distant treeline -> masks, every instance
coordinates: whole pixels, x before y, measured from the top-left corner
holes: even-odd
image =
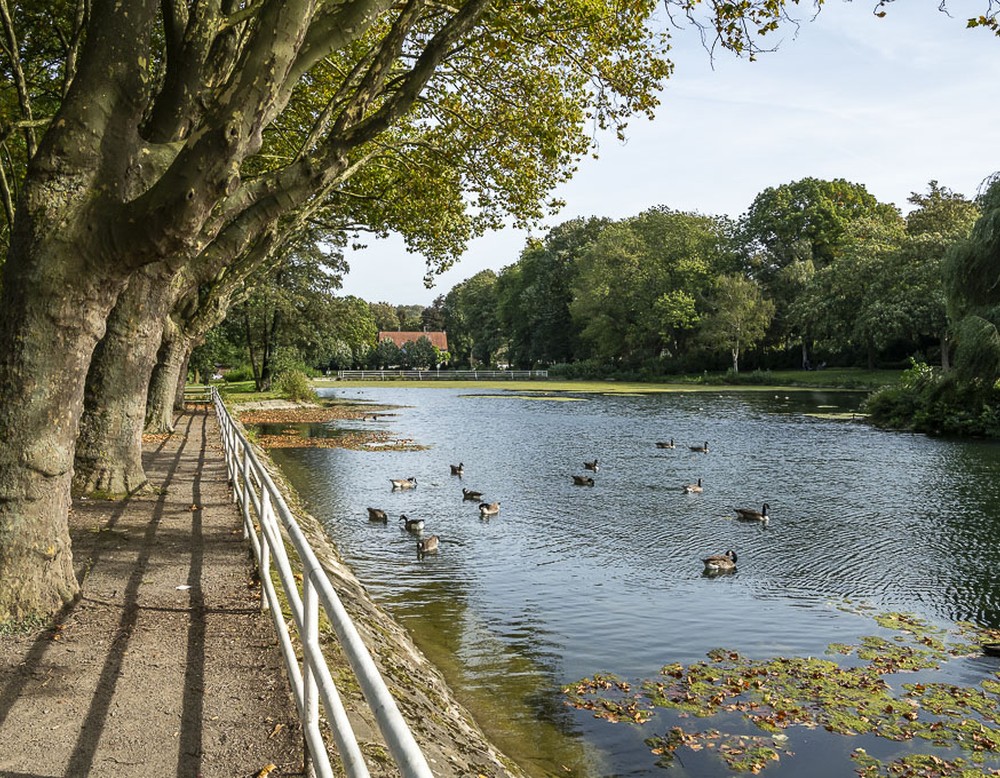
[[[928,431],[993,434],[994,385],[1000,376],[1000,316],[997,184],[971,200],[931,180],[925,192],[911,194],[909,213],[876,200],[862,184],[809,178],[762,191],[739,220],[656,207],[628,219],[576,218],[554,227],[544,238],[529,241],[515,261],[498,272],[487,269],[461,282],[429,306],[401,306],[334,296],[336,283],[313,256],[297,254],[255,289],[193,358],[193,366],[244,365],[243,373],[266,385],[266,377],[293,367],[303,370],[429,366],[543,368],[567,378],[618,377],[652,381],[676,373],[833,366],[914,367],[900,387],[871,401],[877,420]],[[444,354],[423,341],[401,349],[376,337],[379,330],[446,330],[450,350]]]

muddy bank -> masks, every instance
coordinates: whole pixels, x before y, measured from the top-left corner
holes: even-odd
[[[339,428],[335,434],[329,434],[328,422],[342,420],[377,422],[383,417],[394,415],[391,407],[349,402],[310,404],[299,404],[283,400],[262,400],[230,405],[231,413],[247,427],[258,430],[254,432],[253,440],[265,449],[298,447],[397,450],[419,450],[423,448],[410,439],[394,437],[386,431],[375,428],[349,429]]]

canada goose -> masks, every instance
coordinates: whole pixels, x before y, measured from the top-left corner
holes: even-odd
[[[709,453],[709,445],[707,441],[706,441],[703,446],[691,446],[689,447],[692,452],[701,453]]]
[[[704,564],[704,572],[709,573],[713,573],[730,572],[736,570],[737,555],[734,551],[730,549],[723,554],[710,556],[702,560]]]
[[[439,545],[439,537],[436,535],[432,535],[417,541],[417,549],[418,555],[422,555],[426,553],[437,552]]]
[[[684,485],[682,489],[684,493],[703,493],[702,480],[700,477],[697,482],[698,483]]]
[[[595,482],[594,478],[589,476],[579,475],[572,475],[574,485],[590,486],[594,486]]]
[[[598,460],[596,459],[592,461],[584,461],[583,465],[585,469],[591,470],[592,471],[597,472],[599,468]]]
[[[390,479],[393,489],[407,489],[416,488],[417,484],[417,481],[415,477],[411,477],[406,479]]]
[[[400,516],[400,521],[404,526],[407,531],[418,532],[422,530],[425,525],[425,521],[419,518],[413,519],[408,518],[405,514]]]
[[[497,515],[500,510],[500,502],[495,502],[491,503],[481,502],[479,505],[479,509],[481,517],[487,517]]]
[[[382,509],[367,507],[368,515],[370,521],[387,522],[387,513]]]
[[[769,519],[768,511],[770,506],[764,502],[761,512],[753,509],[739,508],[732,509],[736,512],[738,519],[749,521],[757,521],[767,523]]]
[[[674,439],[672,437],[669,442],[656,442],[656,447],[662,449],[674,449],[675,447]]]
[[[482,501],[483,497],[483,493],[478,491],[471,490],[464,488],[462,489],[463,495],[463,499],[473,501]]]
[[[452,475],[456,475],[460,476],[464,474],[463,473],[464,467],[462,462],[457,465],[450,465],[450,470]]]

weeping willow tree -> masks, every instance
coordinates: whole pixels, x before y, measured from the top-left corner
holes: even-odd
[[[915,364],[905,375],[899,386],[876,392],[866,404],[875,423],[931,433],[1000,436],[1000,174],[995,174],[980,199],[981,214],[968,237],[951,245],[946,253],[943,276],[949,318],[956,343],[954,370],[944,373],[935,371],[923,364]]]
[[[948,255],[945,268],[945,280],[949,314],[955,325],[957,344],[955,366],[958,380],[981,389],[993,390],[1000,379],[1000,175],[995,175],[982,198],[982,214],[967,240],[954,245]]]

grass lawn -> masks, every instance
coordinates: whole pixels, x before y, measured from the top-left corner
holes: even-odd
[[[737,391],[742,392],[826,389],[867,391],[897,383],[902,374],[900,370],[866,370],[855,368],[828,368],[817,371],[789,370],[763,373],[747,373],[740,377],[747,383],[727,383],[725,373],[671,376],[662,382],[638,382],[611,380],[579,380],[489,381],[441,380],[341,381],[321,378],[312,380],[313,387],[361,387],[387,385],[403,388],[458,388],[470,390],[505,390],[544,392],[640,393]],[[252,381],[217,384],[224,397],[259,400],[282,398],[281,394],[275,391],[255,394]]]
[[[903,372],[898,370],[865,370],[853,368],[829,368],[818,371],[788,370],[762,374],[749,373],[744,376],[747,383],[725,383],[725,373],[668,377],[664,382],[632,382],[612,380],[562,380],[558,379],[526,381],[472,381],[445,380],[342,381],[316,378],[312,384],[317,387],[359,387],[389,384],[399,387],[510,389],[520,391],[626,393],[749,391],[832,389],[868,391],[882,386],[895,384]],[[757,383],[763,379],[767,383]]]

